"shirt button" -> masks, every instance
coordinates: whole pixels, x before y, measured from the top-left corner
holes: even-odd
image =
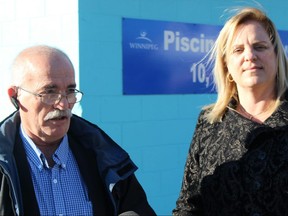
[[[58,182],[57,179],[53,179],[53,183],[57,184],[56,183]]]

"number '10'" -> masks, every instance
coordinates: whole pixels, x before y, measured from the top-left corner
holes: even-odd
[[[191,66],[190,71],[192,74],[192,80],[195,84],[197,82],[201,83],[204,83],[206,80],[206,72],[205,65],[202,63],[200,63],[198,64],[195,63]]]

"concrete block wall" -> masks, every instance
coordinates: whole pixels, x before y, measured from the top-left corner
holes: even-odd
[[[150,202],[158,215],[170,215],[179,194],[187,152],[199,112],[202,105],[212,103],[215,99],[215,95],[122,95],[122,53],[121,46],[122,38],[121,21],[123,17],[145,19],[222,25],[226,18],[222,16],[225,9],[235,6],[247,5],[254,6],[258,4],[254,1],[196,0],[111,0],[79,0],[79,19],[80,77],[81,89],[86,93],[82,104],[84,116],[100,126],[118,143],[127,151],[139,167],[136,174],[143,186]],[[259,1],[273,19],[279,28],[284,30],[288,29],[288,18],[285,22],[287,6],[284,0],[277,1],[272,3],[268,0]]]

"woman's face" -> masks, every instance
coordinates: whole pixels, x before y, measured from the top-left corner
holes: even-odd
[[[259,22],[255,21],[247,21],[239,26],[236,31],[233,39],[231,47],[227,53],[226,62],[228,71],[232,76],[237,86],[238,92],[239,90],[256,89],[268,89],[274,88],[276,84],[277,62],[276,55],[272,44],[267,33],[263,27]]]

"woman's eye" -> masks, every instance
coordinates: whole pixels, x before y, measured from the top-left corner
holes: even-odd
[[[233,51],[233,53],[239,53],[243,51],[243,49],[241,48],[235,48]]]
[[[266,49],[266,46],[262,45],[259,45],[255,46],[255,49],[258,50],[262,50]]]

